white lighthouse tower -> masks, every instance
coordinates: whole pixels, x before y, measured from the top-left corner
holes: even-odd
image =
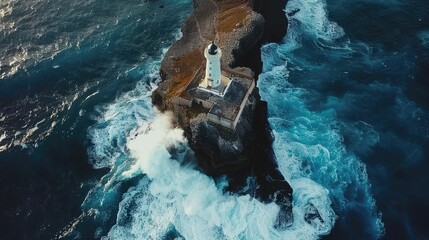
[[[220,59],[222,55],[221,49],[219,48],[213,42],[204,50],[204,55],[207,61],[206,64],[206,69],[205,73],[206,73],[204,80],[207,87],[210,88],[217,88],[221,83],[221,68]]]

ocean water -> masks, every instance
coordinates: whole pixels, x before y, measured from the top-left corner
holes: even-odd
[[[229,180],[225,178],[213,179],[196,170],[192,153],[181,130],[172,127],[170,114],[160,114],[151,104],[150,95],[159,80],[159,66],[163,55],[173,41],[181,37],[180,24],[192,10],[192,1],[135,1],[115,2],[98,0],[66,2],[5,0],[0,3],[0,181],[0,230],[4,239],[338,239],[425,239],[429,234],[425,224],[429,195],[424,191],[429,157],[429,91],[428,87],[429,39],[429,9],[424,1],[360,1],[290,0],[285,12],[290,20],[288,34],[281,43],[264,45],[262,49],[263,71],[258,80],[262,98],[268,102],[269,120],[275,139],[273,146],[281,172],[294,188],[293,203],[294,222],[287,230],[278,230],[273,227],[278,211],[276,204],[263,204],[248,195],[225,192]],[[308,224],[305,215],[316,209],[320,216]]]
[[[302,179],[310,179],[318,183],[329,193],[332,204],[323,207],[332,208],[336,215],[334,227],[326,239],[374,239],[382,237],[389,239],[427,239],[428,233],[424,226],[424,218],[427,214],[427,193],[421,191],[427,181],[424,172],[428,170],[429,115],[428,110],[428,47],[424,36],[429,26],[427,15],[427,4],[422,1],[397,2],[393,1],[328,1],[320,0],[308,1],[290,0],[286,10],[290,20],[288,34],[282,43],[265,45],[262,49],[264,68],[258,84],[262,97],[269,102],[269,120],[275,136],[274,147],[280,169],[295,190],[300,188]]]

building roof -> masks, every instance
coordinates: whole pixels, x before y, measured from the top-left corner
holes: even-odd
[[[235,120],[240,109],[240,105],[244,100],[246,94],[252,82],[246,79],[239,77],[234,77],[234,79],[231,84],[231,85],[223,98],[211,96],[208,100],[215,103],[209,112],[220,117],[232,120]]]
[[[198,90],[197,87],[201,79],[201,72],[196,74],[193,80],[187,87],[183,92],[180,97],[189,100],[198,99],[209,102],[213,103],[213,107],[208,112],[220,117],[232,120],[236,118],[240,108],[240,106],[244,99],[247,92],[251,86],[254,80],[250,76],[231,70],[222,69],[223,71],[223,77],[227,76],[233,78],[233,79],[228,90],[223,97],[217,96],[202,90]]]

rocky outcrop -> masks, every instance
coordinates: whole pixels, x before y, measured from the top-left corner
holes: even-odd
[[[277,41],[282,39],[285,33],[287,21],[283,11],[286,1],[238,0],[194,0],[195,9],[182,26],[183,37],[171,46],[161,64],[161,74],[162,80],[152,96],[153,103],[162,111],[168,110],[173,111],[176,120],[176,124],[185,130],[185,134],[195,154],[201,170],[212,176],[227,175],[230,180],[229,190],[238,192],[242,191],[244,185],[250,185],[247,181],[249,176],[253,176],[252,194],[260,200],[266,202],[275,202],[282,207],[275,227],[283,228],[292,222],[291,205],[292,189],[277,169],[275,156],[271,147],[273,140],[267,120],[267,106],[266,102],[261,101],[258,88],[254,89],[244,109],[235,131],[218,126],[208,121],[205,111],[197,106],[190,108],[180,106],[175,104],[174,100],[188,84],[199,68],[205,64],[203,50],[213,39],[222,50],[222,65],[231,68],[241,66],[250,68],[236,68],[241,72],[246,72],[251,76],[254,72],[259,73],[261,68],[260,51],[261,44],[267,41]],[[274,4],[269,7],[265,5]]]

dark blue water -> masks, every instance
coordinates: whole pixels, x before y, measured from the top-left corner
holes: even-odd
[[[98,108],[113,101],[123,93],[135,89],[137,84],[149,89],[151,84],[157,80],[157,71],[154,62],[159,61],[163,52],[176,38],[180,24],[192,10],[191,1],[177,1],[173,3],[166,1],[36,1],[0,1],[0,143],[1,239],[48,239],[60,236],[71,227],[79,230],[66,232],[72,236],[93,237],[98,225],[93,224],[92,212],[82,211],[81,205],[89,191],[109,169],[94,170],[88,154],[91,143],[88,136],[88,128],[96,123]],[[108,230],[115,222],[116,215],[101,220]],[[87,224],[78,224],[85,215]],[[118,208],[117,204],[109,207],[114,211]]]
[[[158,79],[159,63],[167,47],[178,37],[180,24],[192,10],[191,1],[76,1],[21,1],[8,0],[0,2],[0,230],[4,239],[97,238],[108,236],[113,239],[152,239],[182,237],[189,239],[338,239],[426,239],[429,235],[424,221],[429,209],[426,189],[429,154],[429,18],[428,2],[412,0],[407,2],[383,1],[289,1],[286,13],[299,9],[290,19],[289,33],[282,43],[262,47],[264,67],[258,83],[262,97],[269,102],[269,120],[276,138],[273,146],[282,172],[294,189],[294,224],[285,231],[274,230],[273,223],[278,210],[275,205],[264,205],[249,197],[224,194],[222,190],[228,179],[215,182],[187,165],[179,165],[192,155],[179,129],[172,129],[167,116],[158,113],[150,104],[150,95]],[[310,206],[315,206],[323,220],[307,223],[303,219]],[[176,156],[172,156],[165,150],[173,145],[179,150]]]

